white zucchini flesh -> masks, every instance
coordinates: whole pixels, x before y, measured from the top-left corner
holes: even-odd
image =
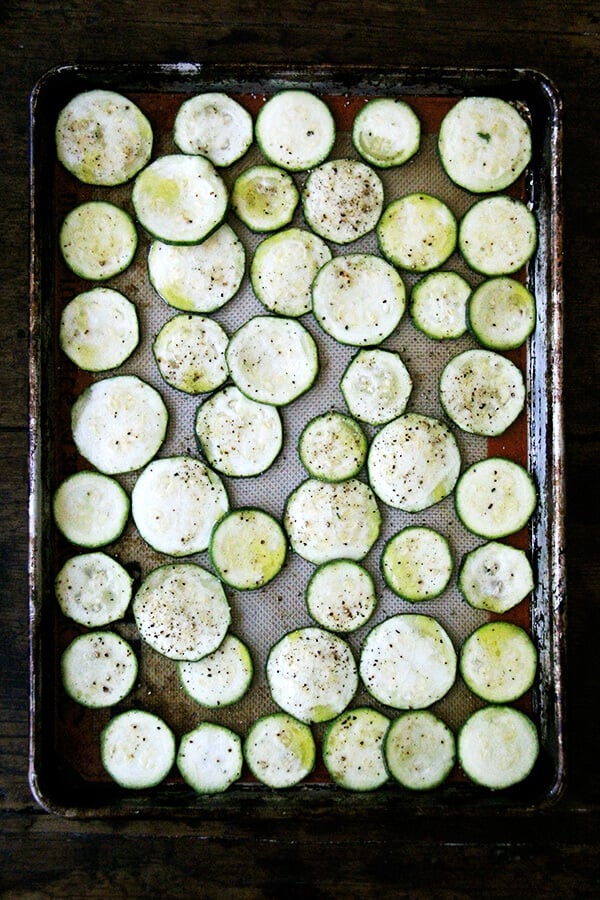
[[[352,359],[342,377],[340,387],[346,403],[351,414],[358,419],[372,425],[383,425],[404,413],[413,388],[412,378],[400,355],[393,350],[377,348],[361,349]]]
[[[355,253],[335,256],[318,271],[312,286],[312,310],[315,318],[323,330],[341,343],[358,346],[379,344],[396,329],[405,311],[406,295],[404,283],[396,269],[380,257],[369,253]]]
[[[312,307],[311,287],[318,270],[333,257],[331,251],[323,239],[304,228],[290,227],[264,238],[257,247],[253,256],[250,269],[250,276],[253,289],[258,298],[268,311],[284,316],[299,317],[309,312]]]
[[[190,245],[169,244],[156,240],[152,242],[148,255],[148,274],[152,286],[167,304],[184,312],[211,313],[222,307],[235,296],[241,285],[245,268],[246,252],[244,246],[232,228],[226,223],[199,243]]]
[[[70,300],[61,313],[59,328],[59,339],[61,348],[68,358],[82,370],[96,372],[108,370],[118,367],[132,354],[139,342],[139,324],[136,306],[120,292],[109,288],[97,287],[78,294]]]
[[[107,772],[117,784],[128,789],[143,789],[156,786],[164,780],[172,768],[175,761],[176,747],[175,736],[163,719],[152,713],[134,708],[113,717],[103,729],[100,742],[102,763]]]
[[[151,236],[168,243],[193,244],[200,242],[222,223],[228,208],[229,198],[228,189],[220,175],[205,157],[182,154],[167,154],[156,159],[136,176],[132,193],[132,201],[136,216],[140,223]]]
[[[114,91],[97,89],[80,93],[71,99],[59,113],[55,130],[55,139],[58,158],[65,168],[81,181],[88,184],[107,186],[114,186],[127,182],[149,162],[153,145],[153,131],[149,121],[136,104],[126,97]]]
[[[153,570],[144,578],[133,600],[133,612],[140,635],[151,647],[171,660],[197,660],[215,651],[224,639],[230,624],[231,614],[229,603],[219,580],[210,572],[197,564],[178,562],[161,566]]]
[[[251,655],[246,644],[229,632],[216,650],[199,660],[193,661],[178,661],[177,666],[179,679],[185,691],[194,701],[207,708],[220,708],[237,702],[245,695],[252,681],[254,668]]]
[[[220,793],[228,789],[241,775],[243,764],[242,742],[239,736],[229,728],[215,723],[203,722],[182,736],[176,758],[177,767],[185,782],[200,794]]]
[[[471,206],[461,220],[459,227],[458,242],[461,253],[468,265],[476,271],[487,276],[512,275],[525,265],[534,253],[537,242],[537,223],[533,212],[520,200],[503,195],[481,199]]]
[[[423,526],[408,526],[391,537],[384,547],[381,558],[382,573],[387,584],[397,595],[408,601],[415,602],[430,600],[442,594],[449,582],[453,569],[453,560],[448,541],[445,536],[429,527]]]
[[[241,172],[235,180],[231,194],[231,207],[241,221],[251,230],[257,232],[269,232],[277,230],[289,224],[292,219],[300,198],[298,190],[292,176],[287,172],[274,166],[266,165],[255,165]]]
[[[173,139],[178,149],[184,153],[201,155],[209,159],[212,164],[218,167],[230,166],[244,155],[252,143],[254,131],[253,121],[249,112],[238,102],[223,92],[209,91],[189,98],[182,103],[176,115],[173,128]]]
[[[435,340],[446,340],[461,337],[467,329],[467,305],[471,292],[471,285],[457,272],[448,270],[428,273],[417,282],[412,289],[410,300],[410,313],[413,322],[418,329]]]
[[[153,355],[161,375],[168,384],[177,389],[192,395],[209,392],[221,386],[228,377],[228,373],[225,355],[229,338],[222,326],[213,319],[195,314],[180,313],[172,317],[161,327],[152,344]]]
[[[278,521],[268,513],[263,510],[252,508],[237,508],[224,515],[214,527],[211,533],[209,550],[211,561],[216,572],[223,582],[239,590],[255,590],[271,582],[280,572],[285,562],[287,549],[287,543],[284,531]]]
[[[324,482],[310,477],[292,491],[287,500],[284,515],[284,526],[293,550],[305,559],[316,564],[320,564],[336,558],[359,560],[365,557],[379,536],[381,525],[381,514],[374,496],[368,485],[357,479],[350,479],[340,482]]]
[[[305,778],[313,770],[316,759],[316,745],[311,729],[308,725],[285,713],[273,713],[261,717],[252,724],[243,746],[245,760],[252,774],[262,783],[272,788],[281,789],[293,787]]]
[[[258,315],[249,320],[236,331],[230,339],[226,356],[231,378],[240,390],[251,399],[279,406],[288,404],[305,392],[311,387],[318,373],[319,363],[317,345],[308,330],[294,318]]]
[[[168,421],[168,410],[161,395],[155,388],[135,375],[115,375],[92,383],[80,393],[72,407],[71,422],[73,438],[79,452],[102,473],[111,475],[133,471],[142,468],[158,451],[164,442]]]
[[[372,628],[366,637],[362,647],[359,666],[361,678],[369,693],[379,702],[398,709],[417,709],[426,708],[446,695],[455,682],[457,663],[456,652],[449,636],[441,624],[431,617],[419,614],[408,613],[391,616]]]
[[[326,481],[340,481],[357,476],[365,461],[368,445],[367,436],[359,423],[349,416],[335,411],[330,411],[313,418],[306,424],[299,438],[298,447],[299,457],[310,476]]]
[[[387,505],[408,512],[416,512],[434,505],[451,493],[458,479],[461,464],[460,453],[454,436],[441,420],[415,413],[405,413],[382,427],[372,440],[367,460],[369,481],[374,492]]]
[[[267,680],[272,698],[283,711],[306,723],[328,721],[344,711],[355,695],[358,685],[358,675],[356,663],[350,646],[344,639],[317,626],[306,626],[284,635],[270,650],[266,665]]]
[[[359,791],[375,790],[385,784],[389,777],[384,754],[384,742],[390,723],[389,718],[380,711],[367,707],[359,707],[347,711],[328,725],[323,738],[322,754],[325,767],[336,784],[348,790]]]
[[[515,461],[500,457],[492,457],[475,462],[462,473],[457,483],[455,493],[455,505],[458,516],[468,530],[479,536],[489,539],[497,539],[517,532],[527,524],[535,508],[537,501],[537,490],[531,477],[525,468]]]
[[[66,560],[57,574],[54,584],[55,594],[62,613],[79,624],[92,628],[105,626],[122,618],[126,612],[132,597],[132,578],[128,571],[115,559],[105,553],[99,551],[79,554]]]
[[[487,610],[499,614],[503,614],[521,602],[534,588],[534,577],[531,564],[524,550],[495,541],[489,541],[466,554],[463,558],[458,577],[458,586],[466,601],[475,608]]]
[[[61,673],[63,685],[68,695],[79,704],[91,708],[103,708],[115,705],[124,699],[130,692],[134,686],[138,671],[137,659],[130,644],[122,637],[111,631],[94,631],[77,636],[68,646],[61,656]]]
[[[439,394],[442,407],[451,420],[464,431],[489,437],[501,434],[515,421],[525,407],[526,389],[522,373],[511,360],[494,351],[483,349],[471,349],[463,352],[452,358],[443,369],[439,381]]]
[[[337,244],[348,244],[361,238],[374,230],[380,218],[383,207],[384,195],[383,185],[377,173],[364,163],[353,159],[336,159],[322,164],[311,171],[306,180],[302,193],[302,204],[305,219],[308,225],[318,236]]]
[[[84,547],[93,548],[105,546],[117,540],[124,530],[130,511],[130,496],[116,479],[93,471],[83,470],[66,477],[58,487],[53,496],[53,514],[56,525],[64,536],[73,544]]]
[[[528,691],[534,683],[537,665],[537,653],[533,641],[524,629],[513,623],[506,621],[493,621],[480,626],[467,637],[461,648],[459,659],[459,667],[460,673],[468,688],[477,696],[490,703],[507,703],[516,700]]]
[[[530,162],[532,150],[531,136],[529,125],[514,106],[499,97],[463,97],[445,115],[440,127],[438,138],[438,149],[443,167],[453,181],[467,190],[478,193],[503,190],[515,181]]]
[[[507,788],[524,780],[532,771],[539,753],[539,739],[535,725],[526,714],[515,708],[494,704],[478,710],[469,717],[458,733],[458,758],[463,771],[474,782],[494,790]]]
[[[61,226],[59,237],[60,250],[67,266],[81,278],[92,281],[103,281],[113,277],[127,269],[133,260],[138,243],[136,227],[128,212],[111,202],[98,200],[93,200],[79,204],[66,215]]]
[[[276,406],[249,399],[234,385],[228,385],[205,400],[199,407],[196,415],[195,432],[201,450],[210,465],[222,474],[233,477],[251,477],[262,473],[270,467],[281,451],[283,439],[283,428],[280,412]]]
[[[411,790],[430,790],[437,787],[444,782],[454,767],[456,756],[456,742],[454,734],[445,722],[428,710],[417,710],[404,713],[392,722],[385,740],[385,758],[391,775],[404,787]]]
[[[394,265],[411,272],[426,272],[439,267],[445,263],[455,250],[457,238],[457,223],[454,214],[446,204],[438,198],[422,192],[408,194],[389,203],[383,211],[377,227],[377,235],[380,249],[384,257]]]
[[[355,116],[352,129],[352,141],[357,151],[369,164],[383,168],[402,165],[414,156],[420,148],[421,126],[419,118],[409,104],[396,98],[385,97],[370,100]]]
[[[229,499],[221,478],[201,461],[189,456],[182,455],[157,459],[148,464],[139,475],[132,490],[131,501],[132,517],[141,536],[149,545],[159,552],[179,557],[190,555],[207,549],[214,524],[229,510]]]
[[[525,285],[514,279],[506,276],[499,276],[486,280],[473,291],[467,306],[467,316],[469,328],[480,344],[487,348],[495,350],[509,350],[521,346],[533,332],[536,322],[536,304],[534,296]]]
[[[336,132],[334,119],[326,103],[319,97],[309,91],[298,89],[288,89],[277,93],[267,100],[258,113],[255,127],[256,139],[265,157],[273,164],[292,171],[306,170],[319,164],[329,155],[334,143]]]
[[[378,602],[373,578],[368,571],[355,561],[344,559],[335,559],[318,566],[311,576],[307,585],[305,598],[308,612],[318,625],[333,632],[352,632],[363,626],[373,615]]]

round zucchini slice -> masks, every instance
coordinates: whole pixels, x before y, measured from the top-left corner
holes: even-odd
[[[536,727],[526,714],[517,709],[502,705],[494,705],[482,708],[473,713],[463,725],[458,734],[458,758],[463,771],[473,782],[494,790],[507,788],[521,782],[531,773],[539,753],[539,739]]]
[[[322,238],[303,228],[291,227],[264,238],[255,250],[250,269],[250,276],[253,289],[259,300],[268,311],[284,316],[299,317],[309,312],[312,307],[311,286],[318,271],[332,256],[330,249]]]
[[[399,531],[389,539],[384,548],[381,558],[382,573],[387,584],[394,593],[406,600],[413,602],[426,601],[439,596],[447,588],[453,569],[453,560],[448,541],[444,536],[430,527],[422,526],[409,526]]]
[[[224,515],[214,527],[211,533],[209,550],[211,561],[216,572],[224,583],[239,590],[253,590],[264,586],[272,581],[282,569],[286,558],[287,544],[283,529],[275,518],[263,510],[252,508],[237,508]]]
[[[104,708],[115,705],[123,700],[130,692],[134,686],[138,671],[137,659],[129,643],[116,633],[109,631],[95,631],[77,636],[68,646],[61,656],[61,672],[63,685],[68,695],[79,704],[91,708]]]
[[[225,356],[229,338],[225,331],[219,323],[205,316],[180,313],[167,321],[160,329],[153,342],[152,349],[157,366],[163,379],[171,386],[185,393],[194,395],[211,391],[221,386],[229,376]]]
[[[265,157],[273,164],[291,171],[300,171],[313,168],[321,163],[330,153],[334,143],[336,132],[334,120],[327,104],[320,98],[309,91],[298,89],[287,89],[272,96],[261,108],[257,116],[255,130],[257,142]]]
[[[439,267],[445,263],[455,250],[457,237],[457,223],[454,215],[448,206],[440,199],[425,193],[420,192],[406,195],[391,202],[384,210],[377,226],[377,235],[380,248],[384,257],[394,265],[411,272],[426,272]]]
[[[319,566],[312,574],[306,589],[306,604],[309,613],[319,626],[334,632],[354,632],[370,619],[377,605],[377,598],[373,579],[369,572],[355,561],[344,559],[334,559]]]
[[[139,344],[139,326],[137,310],[134,304],[118,291],[103,287],[97,287],[79,294],[72,298],[64,308],[61,314],[59,329],[59,338],[61,349],[72,362],[84,371],[99,372],[119,367],[133,352]]]
[[[467,305],[467,314],[468,326],[481,345],[489,349],[503,351],[520,347],[534,331],[536,319],[536,305],[534,296],[523,284],[507,276],[499,276],[485,281],[476,288],[471,296]]]
[[[194,661],[214,652],[224,639],[230,624],[231,615],[229,603],[219,580],[211,573],[197,564],[176,562],[155,568],[145,577],[134,598],[133,611],[136,623],[141,636],[151,647],[169,659]]]
[[[65,216],[60,230],[59,241],[61,252],[66,265],[79,277],[92,281],[103,281],[113,277],[126,270],[133,260],[138,242],[136,227],[130,215],[123,209],[108,201],[93,200],[79,204]]]
[[[350,413],[358,419],[374,426],[385,424],[405,412],[413,387],[412,378],[406,366],[398,353],[389,349],[374,348],[360,350],[350,362],[341,380],[340,387]]]
[[[366,435],[361,426],[351,417],[335,411],[331,411],[316,416],[307,423],[300,435],[298,449],[300,458],[309,475],[324,481],[342,481],[356,476],[362,468],[366,458],[368,444]]]
[[[182,736],[176,758],[177,767],[185,782],[198,793],[205,794],[221,793],[228,789],[241,775],[243,764],[242,742],[237,734],[225,726],[208,722],[202,722],[195,728]]]
[[[334,243],[345,245],[365,236],[374,230],[380,218],[383,207],[384,195],[383,183],[377,173],[363,162],[355,159],[337,159],[322,164],[311,171],[306,180],[302,194],[302,203],[305,220],[310,228],[319,236]]]
[[[311,728],[306,724],[285,713],[276,713],[263,716],[252,724],[243,746],[245,762],[256,779],[271,788],[281,789],[293,787],[305,778],[313,770],[316,759],[316,747]]]
[[[517,532],[527,524],[536,506],[537,500],[537,490],[529,473],[518,462],[500,457],[492,457],[475,462],[464,471],[457,482],[455,493],[455,508],[460,519],[468,530],[479,536],[490,540],[500,538]]]
[[[384,742],[390,723],[389,718],[378,710],[367,707],[358,707],[344,712],[327,726],[323,739],[322,755],[325,766],[334,782],[344,789],[361,792],[374,790],[382,786],[388,779],[389,775],[384,756]]]
[[[98,89],[80,93],[73,97],[59,113],[55,130],[55,137],[58,160],[77,178],[88,185],[115,186],[128,181],[149,162],[153,145],[153,132],[150,123],[139,107],[128,98],[114,91]]]
[[[128,519],[130,508],[130,500],[128,494],[116,479],[94,471],[82,470],[65,478],[54,493],[53,500],[53,515],[57,526],[63,535],[72,543],[82,547],[95,548],[107,545],[117,540],[122,534]]]
[[[56,597],[63,614],[79,624],[92,628],[102,627],[123,618],[131,600],[132,594],[132,578],[127,570],[116,560],[102,552],[92,552],[77,555],[68,559],[62,566],[56,577],[54,585]]]
[[[468,688],[477,696],[490,703],[508,703],[517,699],[527,692],[534,683],[537,665],[537,652],[533,641],[524,629],[511,622],[503,621],[486,622],[467,637],[462,646],[459,658],[459,667],[460,673]]]
[[[253,136],[253,121],[249,112],[238,102],[223,92],[209,91],[189,98],[182,103],[176,115],[173,130],[173,139],[178,149],[184,153],[201,155],[209,159],[212,164],[218,167],[226,167],[241,159],[252,144]]]
[[[431,790],[442,784],[453,769],[456,758],[456,741],[453,733],[445,722],[428,710],[422,709],[404,713],[392,722],[385,739],[385,757],[390,773],[400,785],[411,790]]]
[[[471,287],[463,277],[454,271],[440,271],[429,273],[419,280],[412,289],[410,301],[410,313],[414,325],[426,335],[436,340],[446,340],[460,337],[467,331],[467,305],[471,292]]]
[[[241,221],[253,232],[268,232],[275,231],[289,224],[292,219],[299,201],[299,192],[291,175],[278,167],[267,165],[255,165],[240,173],[234,183],[231,196],[231,207]]]
[[[397,98],[385,97],[370,100],[356,115],[352,129],[352,141],[355,148],[367,163],[383,169],[404,164],[416,154],[420,147],[421,133],[420,120],[408,103]]]
[[[449,636],[443,627],[433,617],[412,613],[391,616],[371,629],[364,641],[359,664],[361,678],[369,693],[379,702],[398,709],[420,709],[428,707],[446,695],[455,682],[457,663],[456,652]]]
[[[108,773],[116,783],[125,788],[138,790],[154,787],[164,780],[172,768],[175,761],[176,741],[174,734],[163,719],[152,713],[134,708],[112,718],[103,729],[100,742],[102,763]]]
[[[235,635],[228,633],[217,649],[201,659],[194,661],[178,661],[177,666],[179,678],[186,693],[196,702],[205,707],[214,709],[231,705],[239,701],[249,689],[253,676],[253,661],[247,646]]]
[[[500,195],[479,200],[466,212],[460,222],[458,240],[461,254],[470,267],[481,274],[488,276],[511,275],[523,267],[533,255],[537,242],[537,223],[533,212],[520,200],[504,195]]]
[[[531,564],[524,550],[494,541],[489,541],[466,554],[463,558],[458,577],[458,586],[466,601],[474,608],[487,610],[499,614],[503,614],[518,604],[534,589],[534,578]]]
[[[266,666],[267,679],[272,698],[283,711],[306,723],[328,721],[344,711],[355,695],[358,685],[358,672],[352,651],[348,643],[340,637],[316,626],[307,626],[293,631],[283,636],[270,650]]]

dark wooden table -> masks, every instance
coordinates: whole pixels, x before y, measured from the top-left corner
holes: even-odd
[[[1,705],[0,893],[8,897],[121,897],[146,896],[261,897],[282,895],[326,897],[413,896],[591,897],[600,895],[600,753],[598,649],[600,638],[600,499],[597,480],[600,457],[600,304],[598,254],[600,9],[592,0],[427,2],[328,0],[266,2],[170,3],[166,0],[3,0],[0,9],[0,169],[2,173],[0,311],[0,463]],[[364,834],[359,820],[336,830],[329,823],[281,820],[276,827],[242,819],[225,827],[216,818],[200,830],[194,822],[151,820],[74,822],[46,814],[35,805],[27,784],[28,722],[27,504],[28,242],[28,96],[35,82],[51,65],[99,60],[345,63],[526,67],[540,70],[554,81],[564,102],[565,437],[567,454],[568,694],[568,789],[554,809],[534,817],[436,820],[425,816],[389,827],[387,822]]]

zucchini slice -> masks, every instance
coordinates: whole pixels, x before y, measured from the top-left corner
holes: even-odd
[[[117,540],[122,534],[127,523],[130,510],[130,496],[115,478],[93,471],[82,470],[69,476],[62,481],[53,496],[53,514],[56,525],[64,536],[72,543],[82,547],[95,548],[107,545]]]
[[[138,244],[138,237],[135,225],[129,213],[110,201],[91,200],[78,205],[65,216],[59,233],[59,243],[62,256],[66,264],[75,274],[84,279],[92,281],[103,281],[113,277],[126,270],[133,260]]]
[[[499,614],[503,614],[518,604],[534,589],[534,578],[531,564],[524,550],[494,541],[490,541],[469,552],[463,557],[458,577],[458,586],[466,601],[474,608],[487,610]]]
[[[537,666],[537,652],[533,641],[523,628],[513,623],[505,621],[493,621],[481,625],[467,637],[462,646],[459,657],[459,671],[468,688],[478,697],[490,703],[509,703],[519,698],[529,690],[534,683]]]
[[[264,156],[273,164],[291,171],[300,171],[313,168],[321,163],[331,152],[336,134],[334,119],[326,103],[310,91],[298,89],[288,89],[274,94],[260,109],[257,116],[255,130],[257,142]]]
[[[502,705],[485,706],[471,714],[458,733],[458,758],[463,771],[473,782],[494,790],[507,788],[523,781],[532,771],[539,753],[539,739],[536,727],[526,714],[517,709]]]
[[[394,615],[375,625],[367,635],[362,646],[359,665],[360,675],[367,690],[379,702],[398,709],[417,709],[426,708],[446,695],[455,682],[457,663],[456,652],[449,636],[441,624],[431,617],[420,614],[408,613]]]
[[[398,353],[389,349],[374,348],[359,350],[350,362],[341,379],[340,388],[350,412],[355,418],[375,426],[385,424],[405,412],[413,387],[412,378],[406,366]]]
[[[140,473],[134,485],[131,498],[132,516],[141,537],[156,551],[178,557],[191,555],[207,549],[214,524],[229,510],[229,502],[226,490],[220,477],[199,460],[185,455],[155,459]]]
[[[263,239],[255,250],[250,269],[250,277],[254,293],[268,311],[284,316],[299,317],[310,311],[312,307],[311,287],[318,270],[333,257],[328,246],[319,236],[303,228],[291,227]]]
[[[381,568],[386,583],[395,594],[410,602],[418,602],[432,599],[442,594],[449,582],[453,569],[453,560],[448,541],[442,534],[427,526],[410,526],[400,530],[387,541],[381,556]]]
[[[207,708],[218,708],[231,705],[239,701],[249,689],[253,676],[253,661],[247,646],[236,635],[228,634],[216,650],[199,660],[193,661],[178,661],[177,666],[179,679],[184,689],[191,699]]]
[[[136,306],[120,292],[109,288],[97,287],[74,296],[62,310],[59,327],[59,340],[61,348],[67,357],[82,370],[96,372],[118,368],[133,352],[139,344],[139,324]]]
[[[230,587],[240,590],[253,590],[264,586],[272,581],[282,569],[286,558],[287,544],[284,532],[278,521],[264,510],[253,508],[237,508],[226,513],[213,528],[210,539],[209,551],[212,564],[219,578]]]
[[[132,597],[132,578],[127,570],[116,560],[102,552],[92,552],[77,555],[68,559],[62,566],[56,577],[54,585],[56,598],[63,614],[79,624],[92,628],[103,627],[122,618],[126,612]]]
[[[181,313],[172,317],[161,327],[152,344],[152,351],[161,376],[171,386],[188,394],[194,395],[211,391],[221,386],[229,376],[225,356],[229,338],[222,326],[214,320],[204,316]]]
[[[358,675],[356,663],[349,644],[342,638],[316,626],[307,626],[293,631],[283,636],[270,650],[266,665],[267,679],[272,698],[283,711],[306,723],[328,721],[344,711],[355,695],[358,685]]]
[[[211,794],[224,792],[240,777],[243,765],[242,739],[228,727],[209,722],[202,722],[195,728],[182,736],[176,758],[177,767],[185,782],[199,794]]]
[[[416,154],[420,147],[421,133],[420,120],[408,103],[397,98],[385,97],[370,100],[355,116],[352,129],[352,141],[356,150],[369,164],[382,168],[388,168],[404,164]]]
[[[126,97],[114,91],[97,89],[83,92],[73,97],[59,113],[55,130],[55,139],[58,159],[70,173],[86,184],[112,186],[126,183],[149,162],[153,145],[153,132],[149,121],[136,104]]]
[[[366,435],[362,428],[352,417],[339,412],[331,411],[316,416],[306,424],[300,435],[298,449],[301,461],[310,476],[326,481],[336,482],[357,476],[365,462],[368,444]]]
[[[154,649],[169,659],[194,661],[214,652],[224,639],[230,624],[231,615],[229,603],[219,580],[211,573],[198,564],[178,562],[161,566],[151,571],[143,580],[133,600],[133,612],[140,635]]]
[[[203,240],[222,223],[228,208],[229,201],[228,190],[220,175],[205,157],[182,154],[167,154],[156,159],[137,175],[132,192],[132,203],[138,220],[151,236],[167,243],[184,244],[194,244]]]
[[[400,275],[392,266],[380,257],[369,253],[354,253],[335,256],[318,271],[312,286],[312,308],[314,317],[324,331],[341,343],[358,346],[379,344],[396,329],[405,311],[406,296],[405,287]]]
[[[345,245],[365,236],[374,230],[380,218],[384,200],[384,188],[379,175],[363,162],[353,159],[335,159],[313,169],[307,177],[302,194],[302,205],[306,223],[319,236],[334,243]]]
[[[77,636],[68,646],[61,656],[61,667],[62,683],[68,695],[79,704],[91,708],[104,708],[116,705],[128,695],[134,686],[138,671],[137,659],[129,643],[116,633],[109,631],[94,631]]]
[[[409,194],[392,201],[384,210],[377,226],[377,236],[380,249],[384,257],[394,265],[411,272],[426,272],[439,267],[445,263],[455,250],[457,238],[457,224],[455,216],[447,205],[438,198],[422,192]]]
[[[461,464],[460,453],[454,436],[445,424],[440,420],[417,413],[405,413],[382,427],[372,440],[367,459],[369,481],[375,494],[387,505],[408,512],[421,511],[439,502],[452,492],[458,478]]]
[[[275,231],[289,224],[292,219],[299,201],[299,192],[291,175],[278,167],[267,165],[254,165],[240,173],[234,183],[231,195],[231,207],[241,221],[253,232],[268,232]]]
[[[233,381],[242,392],[251,399],[278,406],[290,403],[310,388],[317,377],[319,366],[317,344],[306,328],[293,318],[259,315],[249,320],[236,331],[230,339],[226,356],[230,374]]]
[[[313,770],[316,759],[316,745],[310,726],[285,713],[273,713],[261,717],[253,723],[248,733],[243,746],[245,762],[256,779],[272,788],[280,789],[293,787],[301,781]]]
[[[438,135],[438,149],[442,165],[449,177],[458,185],[472,192],[480,193],[503,190],[514,182],[530,162],[532,149],[529,125],[513,105],[499,98],[475,96],[462,98],[443,118]]]
[[[273,463],[281,451],[283,440],[283,428],[280,412],[276,406],[249,399],[234,385],[227,385],[207,399],[199,407],[196,415],[195,432],[200,448],[210,465],[222,474],[233,477],[251,477],[265,472]]]
[[[386,736],[384,748],[387,765],[392,776],[404,787],[411,790],[431,790],[443,783],[453,769],[456,758],[456,742],[453,732],[444,721],[430,711],[422,709],[404,713],[392,722]]]
[[[172,768],[175,761],[176,743],[174,734],[161,717],[147,711],[132,709],[113,717],[103,729],[100,742],[102,763],[107,772],[117,784],[128,789],[142,789],[154,787],[164,780]]]
[[[235,100],[224,93],[212,91],[199,94],[189,98],[182,103],[176,115],[173,128],[173,141],[182,153],[203,155],[216,167],[226,167],[241,159],[250,147],[253,139],[253,121],[249,112]]]
[[[422,332],[433,339],[446,340],[460,337],[467,331],[467,303],[471,294],[471,287],[465,279],[455,271],[448,271],[429,272],[413,286],[410,299],[410,312],[413,323]]]
[[[537,504],[537,491],[532,478],[525,468],[515,461],[500,457],[492,457],[472,463],[461,475],[457,483],[455,493],[455,507],[459,518],[468,530],[479,536],[490,540],[500,538],[517,532],[527,524]]]
[[[523,284],[507,276],[500,276],[486,280],[474,290],[467,304],[467,315],[468,327],[481,345],[489,349],[502,351],[516,348],[522,345],[533,332],[536,322],[536,305],[534,296]]]
[[[157,241],[152,242],[148,256],[148,273],[151,284],[166,303],[175,308],[186,312],[211,313],[222,307],[235,296],[241,285],[245,269],[245,247],[231,227],[226,222],[201,242],[193,245],[175,245]]]
[[[381,525],[381,514],[374,495],[368,485],[357,479],[348,479],[341,482],[324,482],[310,477],[294,489],[287,499],[284,517],[284,526],[291,545],[296,553],[308,561],[319,564],[338,558],[359,560],[365,557],[379,536]]]
[[[439,394],[442,407],[451,420],[465,432],[486,436],[500,435],[515,421],[524,408],[526,396],[525,384],[521,371],[511,360],[494,351],[483,349],[471,349],[457,355],[448,362],[442,371],[439,382]]]
[[[79,453],[101,472],[110,475],[133,471],[141,468],[154,457],[164,442],[169,417],[167,408],[160,393],[152,386],[135,375],[116,375],[92,383],[80,393],[72,407],[71,422],[73,438]]]
[[[369,572],[355,561],[346,559],[333,559],[317,567],[309,579],[306,591],[306,603],[308,612],[318,625],[333,632],[354,632],[370,619],[377,605],[377,597],[373,579]]]
[[[473,204],[460,221],[458,241],[461,254],[469,266],[476,271],[487,276],[510,275],[515,273],[527,263],[535,251],[537,242],[537,223],[533,212],[520,200],[503,195],[482,199]]]
[[[325,766],[334,782],[344,789],[356,791],[370,791],[379,788],[388,780],[389,776],[384,754],[384,742],[390,723],[389,718],[378,710],[367,707],[358,707],[344,712],[328,725],[323,738],[322,755]]]

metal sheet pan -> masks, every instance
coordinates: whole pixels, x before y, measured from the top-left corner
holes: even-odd
[[[529,813],[553,803],[565,784],[564,687],[565,597],[563,553],[562,334],[561,227],[561,103],[554,86],[543,76],[531,70],[418,68],[223,66],[184,63],[160,65],[67,65],[48,72],[33,89],[31,107],[30,606],[31,690],[30,784],[36,800],[50,812],[78,818],[137,815],[206,818],[252,815],[270,819],[299,814],[342,819],[347,816],[478,813],[493,811]],[[534,148],[531,166],[517,189],[536,214],[539,225],[538,249],[524,276],[537,301],[537,328],[526,350],[514,355],[527,377],[528,407],[518,426],[500,439],[489,440],[486,453],[501,453],[524,461],[538,483],[540,502],[529,528],[515,539],[531,553],[538,586],[514,616],[532,632],[540,656],[535,688],[519,703],[532,715],[539,729],[542,750],[535,770],[525,782],[507,791],[491,792],[469,783],[458,767],[444,786],[426,794],[405,791],[393,782],[367,796],[346,792],[330,783],[322,766],[299,787],[277,794],[245,776],[221,796],[199,797],[175,775],[151,791],[126,792],[112,783],[99,763],[98,735],[110,712],[85,712],[66,698],[60,682],[59,653],[78,630],[63,618],[55,599],[53,585],[58,566],[77,549],[65,545],[52,522],[51,499],[59,480],[80,465],[70,435],[69,408],[87,378],[66,363],[57,346],[57,325],[62,305],[82,286],[66,271],[57,248],[58,229],[67,208],[90,196],[90,191],[70,177],[55,160],[54,127],[59,110],[75,93],[100,86],[129,95],[150,115],[159,147],[169,147],[174,112],[188,94],[220,89],[239,97],[253,112],[275,91],[291,86],[308,88],[327,99],[334,111],[342,141],[337,152],[348,149],[348,123],[353,110],[373,96],[398,96],[410,102],[420,115],[432,154],[442,113],[462,95],[497,95],[518,104],[530,121]],[[154,661],[144,665],[131,705],[140,704],[163,714],[180,734],[203,714],[174,700],[173,673]],[[295,594],[307,573],[289,568],[279,586],[279,614],[269,626],[278,630],[306,623],[301,608],[280,600]],[[242,734],[257,711],[270,711],[269,698],[261,682],[264,647],[257,646],[258,679],[251,700],[228,723]],[[403,348],[412,358],[422,390],[412,400],[425,406],[432,400],[428,356],[434,351],[413,345],[405,335]],[[132,525],[114,551],[138,576],[155,561],[142,553]],[[457,608],[456,589],[432,615],[439,615],[458,642],[472,625]],[[126,287],[146,317],[142,321],[149,334],[154,327],[152,289],[130,274]],[[403,173],[408,181],[388,184],[388,192],[413,184],[432,193],[451,189],[431,177],[432,166]],[[259,642],[264,631],[256,607],[239,604],[237,626]],[[441,713],[457,728],[472,700],[459,685]],[[283,497],[298,475],[289,455],[276,473]],[[298,422],[311,411],[310,405],[287,418],[291,447]],[[459,216],[469,200],[459,191],[448,198]],[[174,433],[171,447],[185,446],[190,435]],[[253,496],[251,487],[235,496],[238,501]],[[135,639],[130,621],[122,626]]]

